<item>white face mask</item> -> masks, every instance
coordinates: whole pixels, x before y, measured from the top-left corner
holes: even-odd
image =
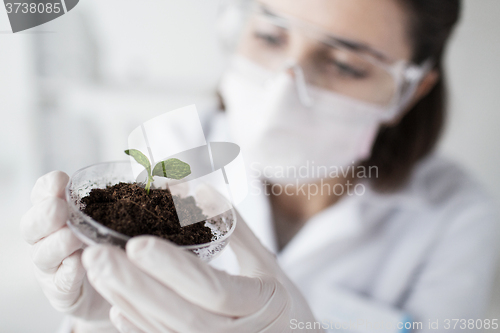
[[[343,167],[350,166],[369,157],[379,126],[388,110],[384,108],[358,101],[332,92],[308,86],[308,93],[314,103],[311,107],[304,106],[298,96],[296,81],[289,73],[283,72],[277,74],[269,71],[240,56],[236,56],[232,61],[231,66],[224,75],[220,84],[220,91],[226,107],[230,133],[234,142],[240,145],[245,160],[253,172],[259,170],[263,177],[274,183],[312,182],[328,176],[332,167]]]

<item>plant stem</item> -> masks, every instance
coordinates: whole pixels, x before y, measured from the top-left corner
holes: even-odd
[[[149,195],[151,183],[151,177],[148,177],[147,183],[145,188],[148,195]]]

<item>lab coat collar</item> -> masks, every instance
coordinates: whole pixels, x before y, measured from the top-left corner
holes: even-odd
[[[358,202],[355,197],[344,197],[338,202],[320,212],[311,218],[277,256],[279,261],[282,266],[287,266],[310,258],[311,254],[319,251],[327,246],[355,237],[363,232],[364,227],[359,215]]]
[[[277,254],[277,245],[274,227],[272,220],[271,208],[269,199],[264,193],[264,189],[260,182],[260,181],[255,180],[250,186],[251,190],[245,199],[237,207],[240,214],[264,246],[273,253]]]
[[[302,228],[280,253],[277,253],[277,258],[282,266],[294,265],[310,258],[312,254],[319,252],[327,248],[332,256],[337,248],[340,252],[343,248],[342,244],[352,244],[352,241],[365,235],[385,221],[389,213],[402,209],[409,211],[420,211],[425,203],[406,191],[390,194],[383,194],[375,191],[365,182],[365,194],[358,196],[346,196],[342,198],[335,204],[314,215]],[[274,233],[272,220],[270,216],[266,221],[271,225],[267,229],[272,235],[266,236],[273,241],[275,252],[277,248]]]
[[[284,264],[288,264],[308,257],[312,253],[332,243],[353,237],[362,233],[366,226],[360,216],[359,204],[360,200],[354,196],[341,198],[339,202],[323,210],[311,218],[293,238],[282,251],[278,253],[278,248],[276,238],[269,197],[265,194],[264,189],[261,183],[258,191],[255,182],[251,186],[252,190],[243,203],[238,206],[239,211],[252,230],[261,241],[264,246],[277,255],[278,260]]]
[[[422,210],[425,202],[413,195],[411,191],[400,191],[389,194],[380,193],[373,190],[368,183],[364,183],[366,191],[362,196],[346,196],[342,198],[335,204],[328,207],[312,217],[292,239],[279,254],[277,244],[269,197],[265,193],[263,185],[254,181],[251,186],[252,190],[242,204],[237,207],[239,211],[252,230],[261,241],[264,246],[277,255],[278,260],[283,267],[298,264],[303,260],[307,260],[314,253],[328,248],[329,253],[333,254],[336,248],[339,250],[343,249],[340,245],[361,237],[383,222],[390,213],[396,210],[417,211]],[[255,184],[260,184],[258,188]]]

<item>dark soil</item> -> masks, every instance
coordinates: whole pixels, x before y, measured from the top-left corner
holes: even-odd
[[[105,189],[93,189],[82,201],[85,205],[83,212],[107,227],[128,236],[153,235],[169,240],[179,245],[190,245],[207,243],[212,240],[212,230],[204,225],[207,217],[202,214],[202,210],[196,206],[194,197],[180,198],[175,198],[182,201],[182,209],[178,212],[181,219],[197,217],[201,222],[183,227],[179,225],[179,220],[170,191],[162,189],[151,189],[149,195],[138,184],[120,183],[113,186],[109,186]]]

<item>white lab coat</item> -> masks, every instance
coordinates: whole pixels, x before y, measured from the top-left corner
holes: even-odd
[[[409,320],[416,329],[421,321],[423,332],[465,332],[469,329],[452,329],[455,322],[451,321],[451,329],[446,329],[447,320],[460,319],[483,319],[494,278],[498,238],[498,222],[491,200],[470,177],[454,164],[434,155],[420,162],[415,169],[408,184],[396,193],[386,194],[377,193],[368,186],[365,195],[345,197],[338,203],[313,216],[277,256],[280,265],[302,292],[309,303],[318,321],[326,321],[324,328],[341,328],[330,323],[344,324],[344,331],[364,331],[368,332],[401,331],[402,324]],[[268,201],[265,195],[250,194],[238,208],[242,216],[265,246],[276,253],[276,244]],[[211,126],[209,141],[231,141],[227,135],[224,115],[217,115]],[[229,250],[212,264],[233,273],[237,271],[237,263]],[[395,325],[383,331],[379,326],[388,322]]]

